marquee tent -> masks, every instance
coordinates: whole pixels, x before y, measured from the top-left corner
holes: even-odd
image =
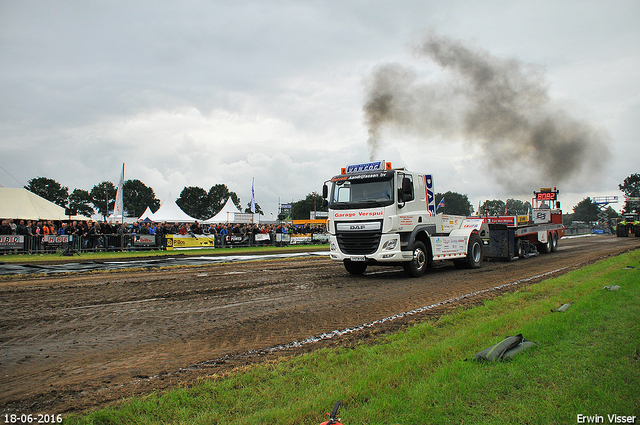
[[[234,222],[235,213],[241,213],[241,211],[237,208],[233,202],[230,197],[229,197],[222,209],[214,216],[203,222],[208,224],[215,223],[227,223]]]
[[[57,221],[70,220],[91,220],[88,217],[75,215],[71,216],[65,215],[65,208],[59,206],[23,188],[5,188],[3,186],[0,190],[0,218],[8,219],[41,220],[52,220]]]
[[[154,214],[151,210],[149,206],[148,205],[146,209],[144,212],[139,218],[140,221],[146,221],[144,220],[152,221],[156,221],[154,218]]]
[[[173,201],[167,201],[161,205],[159,209],[153,214],[152,220],[156,222],[184,223],[190,222],[199,221],[183,212],[177,204]]]

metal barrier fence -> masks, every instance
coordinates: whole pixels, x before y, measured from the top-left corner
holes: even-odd
[[[219,236],[205,235],[155,235],[143,234],[97,235],[84,236],[72,235],[47,235],[43,236],[13,235],[0,235],[0,254],[33,254],[56,253],[63,255],[72,255],[84,252],[113,251],[127,251],[181,249],[173,244],[173,237],[198,240],[213,240],[214,244],[188,244],[185,249],[201,247],[229,248],[238,247],[265,246],[282,246],[298,244],[315,244],[328,243],[328,234],[291,234],[271,233],[267,234],[243,235],[237,234]]]

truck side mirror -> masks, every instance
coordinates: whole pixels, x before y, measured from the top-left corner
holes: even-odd
[[[328,188],[326,184],[323,185],[322,193],[322,197],[326,200],[326,199],[328,196]]]
[[[402,201],[404,202],[411,201],[413,197],[413,186],[412,181],[408,178],[404,177],[402,183]]]

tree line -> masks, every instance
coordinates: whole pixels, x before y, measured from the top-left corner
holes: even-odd
[[[37,195],[52,202],[56,205],[76,211],[80,215],[89,216],[100,215],[104,218],[108,217],[114,209],[117,188],[111,181],[104,181],[96,185],[90,190],[76,188],[69,194],[69,188],[50,178],[44,177],[36,177],[28,181],[24,188]],[[219,212],[229,198],[240,211],[242,210],[240,197],[224,184],[216,184],[208,190],[195,186],[184,187],[176,203],[186,214],[199,220],[209,219]],[[123,181],[123,203],[127,216],[138,217],[144,213],[148,206],[155,213],[161,205],[153,190],[138,179]],[[291,218],[296,219],[309,219],[309,211],[314,211],[314,197],[318,194],[310,194],[304,199],[293,203]],[[327,211],[322,206],[322,199],[316,200],[317,211]],[[255,212],[265,215],[260,205],[255,203]],[[244,210],[245,214],[251,212],[251,202],[248,202]]]
[[[599,220],[600,206],[592,198],[588,197],[577,204],[573,209],[573,213],[570,217],[570,221],[594,222]],[[623,183],[618,185],[619,189],[624,193],[626,198],[636,198],[640,197],[640,174],[634,173],[624,179]],[[622,212],[624,214],[631,213],[640,214],[640,202],[636,201],[625,201]],[[620,215],[610,206],[608,206],[603,210],[609,219],[617,218]]]
[[[104,181],[96,185],[90,191],[77,188],[70,193],[68,188],[53,179],[42,177],[37,177],[30,180],[24,188],[62,207],[77,211],[77,214],[87,216],[100,215],[104,218],[108,217],[114,208],[117,188],[111,181]],[[209,191],[196,187],[185,187],[176,201],[177,205],[187,214],[197,219],[204,220],[210,218],[221,210],[228,197],[240,210],[240,198],[224,184],[216,184]],[[154,213],[160,206],[160,201],[153,190],[138,179],[123,181],[123,204],[128,216],[137,217],[143,214],[148,206]],[[256,205],[256,212],[261,212],[259,205]]]
[[[89,191],[75,188],[70,194],[68,187],[64,187],[55,180],[44,177],[37,177],[30,180],[24,188],[62,207],[73,209],[82,215],[89,216],[97,214],[107,217],[115,205],[116,187],[112,182],[104,181],[96,185]],[[229,197],[238,209],[242,211],[240,198],[224,184],[216,184],[208,190],[194,186],[185,187],[176,201],[177,205],[187,214],[199,220],[207,220],[221,210]],[[154,191],[138,179],[125,181],[123,185],[124,208],[130,216],[139,217],[149,206],[154,213],[160,207],[160,200],[156,198]],[[518,215],[527,214],[531,206],[530,202],[513,199],[502,200],[494,199],[479,205],[478,215]],[[439,206],[436,212],[454,215],[470,216],[476,212],[470,202],[467,195],[449,191],[444,193],[436,193],[435,201],[438,205],[442,199],[445,206]],[[290,219],[308,219],[310,211],[327,211],[322,198],[318,193],[312,192],[303,199],[292,203]],[[598,220],[599,206],[588,197],[573,207],[573,214],[568,215],[570,220],[589,222]],[[627,197],[640,197],[640,174],[633,173],[617,186]],[[623,213],[640,213],[640,202],[625,202]],[[605,213],[611,218],[617,217],[618,213],[609,206]],[[264,214],[260,206],[256,204],[256,213]],[[250,213],[250,201],[243,212]],[[277,218],[284,219],[282,214]]]

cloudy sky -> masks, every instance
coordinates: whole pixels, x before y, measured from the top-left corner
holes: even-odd
[[[603,1],[270,1],[18,1],[0,0],[0,185],[20,188],[35,176],[49,177],[70,188],[88,189],[105,180],[117,183],[123,162],[127,165],[125,179],[138,179],[153,188],[159,200],[176,199],[186,185],[207,189],[222,182],[239,195],[244,207],[250,200],[252,177],[255,181],[256,200],[267,214],[277,213],[278,202],[296,201],[317,190],[344,165],[374,158],[434,175],[436,190],[466,193],[475,208],[486,199],[529,199],[534,188],[558,186],[565,212],[587,196],[621,195],[616,185],[640,170],[640,4],[637,0]]]

